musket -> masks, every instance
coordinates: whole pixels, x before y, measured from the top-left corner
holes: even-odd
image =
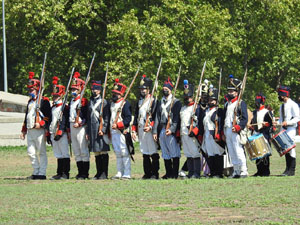
[[[198,103],[198,100],[200,96],[201,98],[202,86],[202,80],[203,78],[206,65],[206,61],[205,61],[203,66],[199,82],[194,103],[191,117],[190,122],[189,135],[192,132],[193,128],[194,115],[195,115]]]
[[[219,101],[220,95],[221,89],[220,91],[221,87],[222,73],[222,68],[220,69],[219,84],[218,90],[217,103],[217,111],[219,106]],[[216,137],[218,133],[219,127],[218,118],[218,114],[217,115],[215,121],[215,136],[213,137]],[[218,110],[217,112],[218,113]]]
[[[45,52],[43,65],[42,70],[40,81],[39,91],[37,100],[36,113],[36,118],[35,123],[39,123],[40,121],[40,113],[41,101],[44,89],[45,72],[45,67],[47,56],[47,52]]]
[[[92,60],[90,64],[89,70],[86,78],[84,87],[81,93],[79,103],[77,106],[76,110],[76,114],[75,123],[79,123],[79,119],[82,103],[82,99],[84,95],[85,90],[89,81],[90,77],[91,68],[92,68],[96,54],[95,52],[92,59]]]
[[[237,123],[237,114],[238,108],[240,104],[243,93],[245,89],[246,82],[247,76],[247,66],[245,72],[242,83],[242,87],[239,94],[237,101],[237,104],[234,110],[233,126],[235,126]]]
[[[101,104],[99,118],[99,128],[98,132],[102,131],[103,127],[103,113],[104,103],[106,88],[107,83],[108,69],[108,62],[106,68],[106,73],[105,78],[103,90]]]
[[[180,78],[181,68],[181,67],[180,65],[178,75],[174,91],[174,95],[173,93],[172,98],[168,114],[166,129],[166,130],[170,129],[171,123],[171,111],[174,103],[176,92]]]
[[[162,62],[162,56],[161,58],[157,72],[156,77],[153,88],[151,93],[150,100],[147,107],[146,114],[147,112],[146,117],[146,119],[144,127],[145,128],[149,126],[149,124],[151,116],[152,106],[154,99],[154,94],[157,88],[157,86],[158,78]]]
[[[116,117],[114,121],[114,124],[117,124],[120,114],[124,105],[126,101],[126,99],[133,85],[135,80],[138,75],[140,68],[140,64],[133,79],[122,101],[117,111]]]
[[[59,113],[59,117],[57,123],[56,129],[56,133],[55,136],[56,136],[59,130],[60,126],[61,123],[63,118],[63,114],[66,104],[68,96],[69,89],[72,79],[73,74],[75,69],[75,67],[73,67],[71,71],[70,77],[68,83],[65,93],[63,100],[63,103],[60,109]]]

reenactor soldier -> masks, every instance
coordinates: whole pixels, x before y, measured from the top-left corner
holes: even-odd
[[[88,99],[80,97],[85,93],[81,93],[85,85],[85,81],[79,78],[80,74],[77,72],[75,72],[73,77],[72,86],[71,84],[72,99],[69,104],[70,108],[69,120],[70,126],[70,132],[71,136],[72,148],[73,149],[78,170],[78,174],[76,175],[76,179],[87,179],[89,175],[89,170],[90,164],[88,144],[86,137],[87,112],[88,110]],[[81,99],[81,107],[79,110],[78,108],[79,103]],[[78,116],[78,111],[80,112]]]
[[[161,178],[165,179],[172,178],[178,178],[179,167],[180,159],[180,147],[176,140],[180,135],[180,129],[179,131],[180,123],[180,116],[181,102],[175,98],[171,110],[171,115],[168,114],[170,110],[172,99],[172,91],[174,87],[169,77],[164,83],[163,88],[163,98],[158,102],[157,109],[156,117],[153,132],[153,136],[154,140],[159,141],[160,146],[162,150],[162,158],[164,159],[166,174]],[[170,122],[171,120],[170,128],[166,130],[168,123],[168,117],[170,116]]]
[[[229,84],[227,88],[228,92],[227,96],[228,100],[224,106],[224,134],[226,138],[226,142],[228,149],[229,155],[234,168],[233,173],[231,177],[236,178],[244,178],[248,176],[248,174],[246,162],[246,158],[243,146],[240,141],[239,132],[244,129],[247,124],[248,120],[247,106],[245,102],[241,100],[238,105],[238,95],[240,94],[242,82],[238,79],[232,77],[234,76],[229,76]],[[236,113],[237,118],[235,118],[235,109],[237,106],[237,115]]]
[[[144,172],[143,179],[159,179],[159,155],[157,151],[158,146],[153,138],[152,131],[154,124],[155,115],[156,111],[156,99],[152,99],[153,97],[150,92],[150,88],[152,87],[152,80],[143,75],[140,84],[139,88],[140,92],[140,98],[136,105],[135,110],[135,114],[133,123],[132,128],[132,136],[135,141],[137,134],[139,139],[140,149],[143,155],[143,166]],[[150,115],[147,115],[149,110],[151,110]]]
[[[111,124],[111,135],[113,148],[116,155],[117,161],[117,174],[112,179],[121,179],[119,178],[127,179],[131,179],[131,160],[130,158],[132,153],[133,146],[130,133],[129,132],[129,126],[131,121],[132,113],[131,107],[130,103],[126,100],[124,105],[122,107],[123,101],[123,97],[127,88],[125,85],[119,82],[119,79],[116,79],[115,82],[114,87],[112,91],[112,102],[110,107],[111,115],[110,126]]]
[[[283,103],[280,107],[280,117],[278,123],[282,125],[281,130],[285,129],[289,137],[294,141],[295,141],[297,123],[300,121],[299,107],[298,106],[294,101],[290,99],[290,87],[284,86],[281,85],[278,90],[278,99]],[[294,147],[292,150],[285,154],[286,164],[286,168],[282,175],[285,176],[294,176],[295,174],[296,162],[296,151]],[[273,125],[277,125],[276,121]]]
[[[20,137],[24,140],[27,134],[27,150],[33,169],[33,174],[27,178],[30,179],[46,179],[47,160],[45,134],[48,127],[48,123],[51,112],[50,104],[48,98],[40,96],[41,98],[40,105],[38,109],[38,102],[40,86],[40,81],[34,78],[34,72],[29,72],[29,82],[27,86],[30,98],[28,102],[24,121],[21,132],[22,132]]]
[[[109,144],[110,142],[108,136],[109,131],[110,115],[111,117],[110,109],[110,105],[108,101],[104,99],[102,106],[102,101],[101,92],[103,92],[103,88],[100,81],[92,81],[91,90],[92,88],[92,95],[89,102],[88,114],[87,133],[87,138],[89,141],[89,148],[91,152],[94,152],[95,156],[95,160],[97,172],[93,179],[107,179],[108,175],[108,171],[109,159],[108,151],[110,150]],[[100,118],[101,107],[103,106],[101,126],[103,128],[99,131],[100,122]]]
[[[180,134],[182,146],[184,154],[187,158],[188,178],[200,178],[201,166],[200,151],[200,145],[196,137],[198,134],[199,130],[198,126],[198,122],[199,106],[196,105],[197,109],[193,112],[194,108],[194,101],[193,97],[194,93],[194,86],[187,81],[189,80],[184,80],[184,105],[180,111]],[[190,133],[190,126],[194,127],[192,129]],[[194,117],[193,113],[195,113]],[[193,121],[192,123],[191,125],[191,121]]]
[[[223,109],[217,108],[218,100],[218,89],[211,87],[208,92],[208,101],[207,108],[205,111],[205,115],[202,121],[204,130],[203,140],[202,144],[202,148],[205,153],[207,157],[207,161],[210,171],[210,177],[217,178],[223,178],[223,156],[225,149],[225,143],[221,139],[222,125],[223,117],[222,119],[223,113]]]
[[[256,95],[255,100],[255,105],[256,109],[253,112],[253,117],[251,121],[251,124],[255,124],[257,125],[253,125],[249,128],[254,132],[251,133],[256,134],[263,134],[264,137],[268,142],[270,144],[272,128],[272,124],[273,118],[272,112],[265,108],[265,103],[266,97],[261,93],[260,93]],[[270,174],[270,160],[269,155],[267,155],[261,159],[256,160],[256,162],[257,172],[253,175],[256,176],[269,176]]]
[[[61,85],[58,85],[59,78],[55,76],[52,83],[53,87],[52,98],[53,102],[51,110],[51,116],[49,122],[50,126],[49,127],[49,131],[47,134],[47,138],[49,134],[55,158],[57,158],[57,174],[52,177],[51,180],[65,179],[69,179],[70,165],[70,158],[68,141],[69,137],[68,136],[67,129],[69,126],[69,120],[68,122],[69,114],[69,110],[67,106],[62,109],[63,105],[63,101],[62,99],[65,94],[65,86]],[[61,110],[63,110],[62,119],[63,120],[59,121],[60,117]]]

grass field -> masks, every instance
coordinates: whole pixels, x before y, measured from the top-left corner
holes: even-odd
[[[72,179],[65,181],[30,181],[23,179],[31,174],[32,170],[26,151],[26,147],[0,147],[0,224],[146,224],[228,224],[232,223],[251,224],[300,224],[300,166],[297,167],[296,176],[292,177],[281,177],[275,176],[282,173],[285,167],[285,159],[279,157],[276,151],[271,158],[271,172],[272,176],[264,178],[228,179],[171,180],[141,180],[143,172],[142,165],[142,158],[140,153],[135,154],[136,162],[132,164],[132,174],[134,179],[129,181],[119,180],[91,180],[79,181]],[[49,163],[47,173],[48,178],[55,174],[56,168],[56,161],[50,148],[48,149]],[[109,176],[113,176],[116,172],[115,155],[110,151],[110,161]],[[94,156],[91,156],[91,177],[95,174]],[[255,173],[255,166],[252,162],[248,161],[250,175]],[[76,173],[74,158],[72,158],[71,176],[75,177]],[[161,159],[161,167],[160,174],[164,175],[164,167]],[[186,158],[182,157],[181,165]]]

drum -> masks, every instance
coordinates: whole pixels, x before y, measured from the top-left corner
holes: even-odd
[[[282,130],[277,134],[273,136],[271,142],[275,147],[275,148],[281,157],[287,153],[291,150],[296,147],[295,143],[293,141],[289,136],[286,131],[287,130]]]
[[[269,144],[262,134],[255,134],[248,138],[248,141],[245,146],[249,156],[250,160],[257,160],[269,155],[271,155],[271,148]]]

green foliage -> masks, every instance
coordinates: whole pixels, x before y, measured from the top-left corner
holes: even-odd
[[[300,2],[296,0],[271,1],[249,0],[225,1],[208,0],[204,1],[191,0],[183,1],[177,0],[133,1],[112,0],[114,1],[76,0],[72,1],[50,0],[41,1],[35,0],[17,0],[15,1],[6,1],[6,21],[9,88],[9,92],[26,94],[27,71],[34,71],[40,75],[44,52],[48,51],[48,58],[46,66],[46,81],[47,89],[45,94],[49,96],[51,92],[51,78],[55,75],[59,76],[66,85],[72,65],[85,78],[93,52],[97,54],[91,78],[103,81],[105,72],[105,63],[109,61],[109,88],[112,88],[113,80],[118,76],[125,85],[129,85],[139,65],[141,65],[140,75],[145,74],[154,79],[160,58],[163,57],[163,62],[160,79],[160,86],[169,75],[175,84],[179,66],[183,68],[179,88],[182,89],[182,80],[187,78],[194,84],[198,83],[203,63],[207,61],[205,76],[217,87],[219,68],[223,68],[222,95],[226,92],[227,75],[232,74],[241,80],[247,64],[248,74],[247,86],[244,98],[252,108],[254,94],[262,91],[267,97],[268,103],[276,110],[278,106],[276,95],[276,89],[279,84],[291,85],[293,99],[300,95],[299,86],[299,69],[300,61],[298,44],[300,40]],[[136,100],[136,87],[130,96],[130,100]],[[134,87],[138,85],[139,77]],[[179,89],[178,96],[182,93]],[[3,78],[0,85],[3,86]]]

